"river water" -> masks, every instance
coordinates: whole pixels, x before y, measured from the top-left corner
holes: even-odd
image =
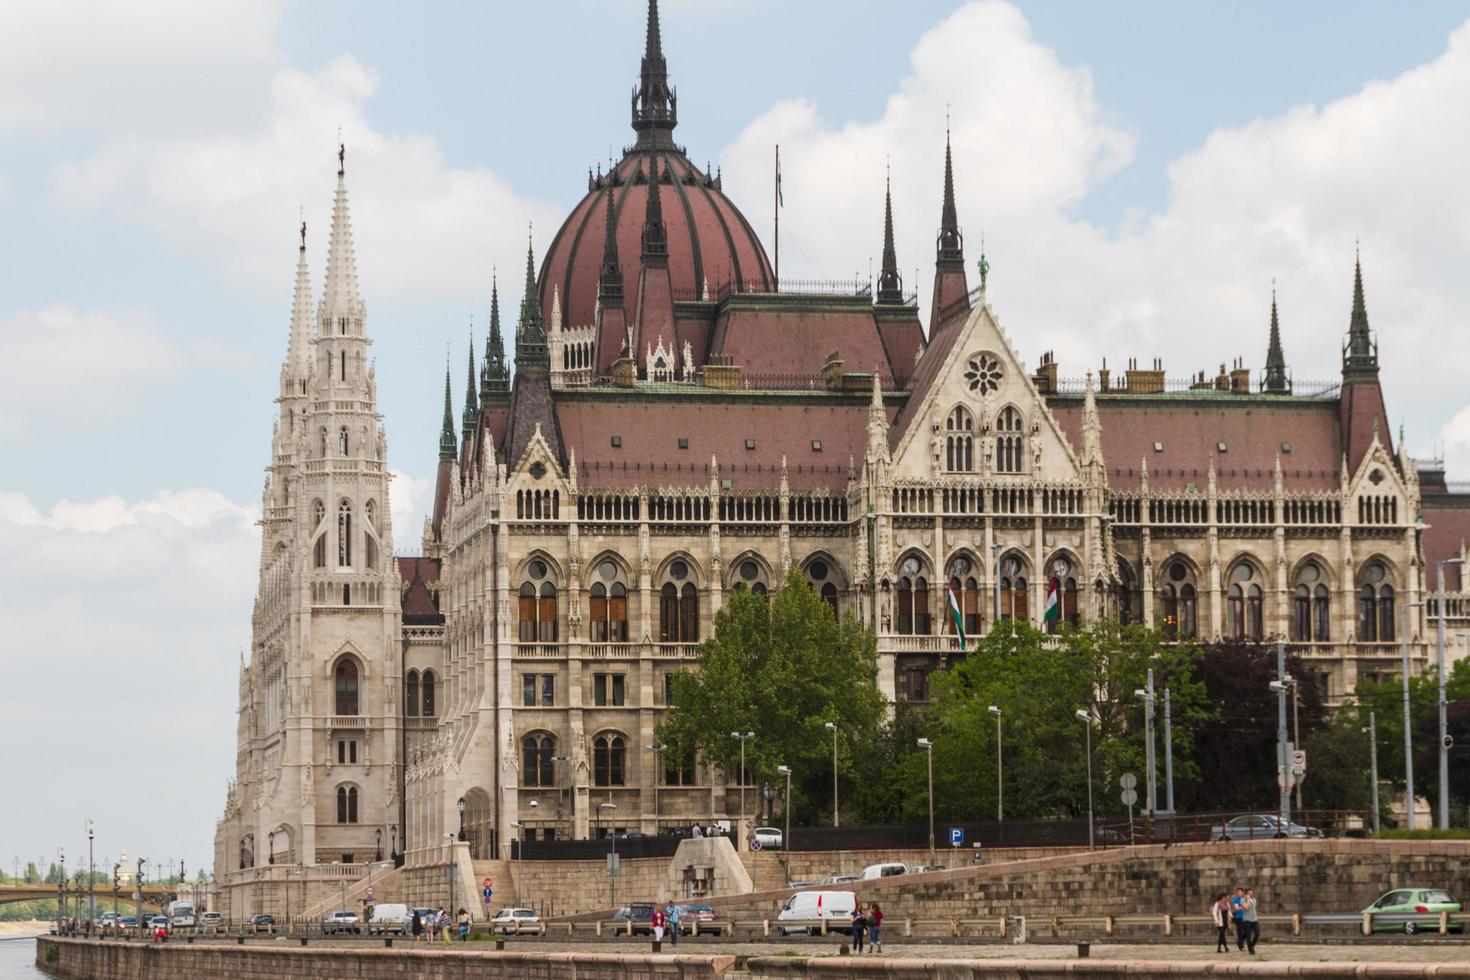
[[[47,976],[34,966],[36,945],[33,937],[7,937],[0,937],[0,980],[38,980]]]

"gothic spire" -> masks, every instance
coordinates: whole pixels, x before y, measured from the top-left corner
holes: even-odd
[[[1287,378],[1285,359],[1282,348],[1275,289],[1273,284],[1269,341],[1265,373],[1265,391],[1272,393],[1289,393],[1291,385]]]
[[[659,167],[656,159],[652,161],[648,181],[648,191],[645,218],[642,234],[642,256],[647,264],[661,264],[667,262],[667,243],[666,228],[662,218]]]
[[[449,360],[446,352],[446,364],[443,415],[440,442],[440,460],[453,460],[457,453],[452,406],[450,371]]]
[[[1344,350],[1344,375],[1355,374],[1368,377],[1376,377],[1378,366],[1376,344],[1373,340],[1366,310],[1360,256],[1355,249],[1355,270],[1353,303],[1347,344]]]
[[[598,298],[602,306],[614,305],[621,306],[623,297],[623,279],[620,267],[617,245],[613,186],[610,182],[605,190],[606,202],[603,260],[599,280]]]
[[[505,350],[501,333],[500,316],[498,301],[498,282],[492,273],[492,298],[490,314],[490,322],[481,374],[481,388],[480,397],[482,404],[488,400],[492,392],[505,392],[509,386],[509,373],[505,358]]]
[[[632,125],[638,135],[637,142],[641,145],[672,145],[672,131],[677,124],[677,92],[668,83],[667,65],[662,51],[657,0],[649,0],[645,49],[641,64],[640,81],[632,96]]]
[[[940,230],[937,241],[937,260],[942,263],[951,262],[963,269],[963,237],[958,224],[955,200],[950,139],[948,129],[946,134],[943,199]]]
[[[903,300],[902,278],[898,270],[894,240],[891,198],[891,184],[886,176],[885,186],[884,240],[881,271],[878,283],[876,300],[880,304],[901,304]]]
[[[524,290],[516,336],[516,359],[518,368],[536,365],[544,366],[548,355],[544,319],[537,292],[533,246],[528,232],[528,249]]]
[[[287,374],[293,379],[303,379],[307,376],[311,359],[309,348],[312,329],[313,304],[310,293],[310,282],[306,254],[306,226],[303,220],[300,231],[301,236],[293,297],[291,323],[286,364]]]
[[[477,424],[479,411],[476,395],[476,383],[472,319],[471,322],[468,350],[468,365],[465,404],[462,419],[462,428],[464,439],[469,440]]]
[[[358,293],[358,283],[345,180],[345,147],[339,145],[339,165],[329,241],[324,293],[320,308],[320,316],[329,323],[335,323],[344,318],[360,320],[364,312],[362,302]]]

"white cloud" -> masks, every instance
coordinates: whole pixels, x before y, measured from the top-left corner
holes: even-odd
[[[392,469],[391,473],[390,508],[393,525],[395,547],[401,551],[411,552],[419,547],[422,524],[432,503],[432,494],[435,484],[434,478],[416,477],[402,470]]]
[[[5,636],[5,683],[0,686],[0,741],[7,745],[6,778],[15,785],[46,786],[50,801],[45,808],[0,807],[0,839],[68,843],[84,815],[98,818],[98,856],[126,845],[136,854],[185,856],[192,866],[209,854],[213,823],[233,751],[234,665],[247,642],[258,551],[257,510],[210,490],[189,489],[134,502],[115,498],[62,502],[43,512],[22,491],[0,491],[0,594],[0,635]],[[57,780],[61,760],[85,761],[86,780]],[[153,778],[143,756],[145,743],[148,759],[168,758],[168,778]]]
[[[1168,206],[1111,234],[1074,217],[1075,205],[1129,162],[1134,138],[1096,103],[1086,70],[1063,65],[1007,3],[970,2],[920,39],[911,67],[877,120],[829,123],[810,102],[784,102],[751,123],[723,154],[728,188],[738,201],[763,201],[768,195],[770,144],[781,142],[785,188],[783,270],[788,275],[849,275],[881,251],[883,158],[891,157],[899,266],[927,304],[940,202],[945,101],[951,107],[958,205],[973,279],[982,228],[992,268],[989,297],[1029,361],[1055,349],[1064,376],[1079,377],[1107,356],[1116,367],[1128,356],[1162,356],[1170,375],[1181,377],[1241,356],[1256,370],[1264,364],[1272,278],[1278,278],[1286,359],[1299,380],[1335,380],[1350,307],[1353,240],[1362,237],[1370,318],[1379,334],[1386,396],[1394,424],[1406,418],[1411,448],[1423,448],[1466,401],[1462,381],[1470,365],[1470,281],[1462,273],[1470,256],[1470,192],[1460,164],[1470,153],[1470,26],[1460,28],[1434,61],[1319,107],[1305,106],[1210,136],[1202,146],[1171,163]],[[1470,469],[1470,452],[1452,447],[1450,468]]]
[[[36,310],[20,310],[0,318],[0,349],[6,352],[0,363],[0,436],[45,430],[57,422],[94,416],[101,405],[111,414],[145,396],[147,389],[178,374],[189,360],[185,349],[164,334],[147,314],[130,311],[80,311],[64,304]]]

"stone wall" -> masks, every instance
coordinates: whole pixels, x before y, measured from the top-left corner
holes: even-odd
[[[158,946],[39,937],[36,963],[51,975],[73,980],[176,980],[180,977],[228,977],[234,980],[332,980],[349,976],[355,980],[401,980],[406,976],[450,980],[519,980],[531,976],[552,980],[714,980],[733,973],[734,955],[634,955],[587,953],[571,951],[509,952],[396,948],[348,949],[181,944]]]
[[[912,980],[961,980],[1024,977],[1030,980],[1174,980],[1192,977],[1221,976],[1239,977],[1245,971],[1235,964],[1141,959],[1121,960],[1000,960],[903,960],[793,956],[789,957],[753,957],[746,962],[747,980],[788,980],[829,977],[844,980],[893,980],[896,976]],[[1332,978],[1374,972],[1374,967],[1351,963],[1251,962],[1248,976],[1262,980],[1299,980],[1306,977]],[[1385,973],[1404,980],[1470,977],[1470,965],[1419,963],[1383,964]]]
[[[1445,887],[1459,896],[1470,892],[1470,841],[1275,840],[1218,844],[1154,845],[1005,862],[934,873],[842,885],[865,902],[879,901],[890,918],[958,918],[1009,915],[1205,914],[1212,897],[1239,884],[1255,888],[1263,914],[1357,912],[1388,888],[1412,885]],[[774,917],[793,890],[779,889],[714,899],[709,903],[726,916]]]

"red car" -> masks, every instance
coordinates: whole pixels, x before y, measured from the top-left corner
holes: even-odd
[[[718,922],[719,916],[708,904],[681,904],[679,908],[680,914],[680,927],[685,934],[696,936],[701,932],[708,934],[717,934],[721,931]]]

